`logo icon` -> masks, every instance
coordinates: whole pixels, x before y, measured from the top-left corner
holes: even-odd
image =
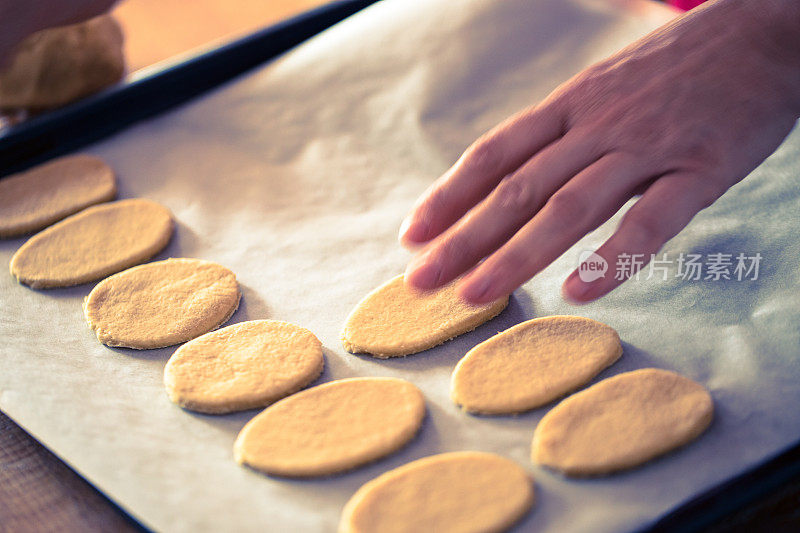
[[[587,250],[582,252],[579,256],[578,276],[584,282],[589,283],[605,276],[608,269],[608,264],[606,260],[592,251]]]

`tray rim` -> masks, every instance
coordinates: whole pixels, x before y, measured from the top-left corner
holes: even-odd
[[[0,135],[0,179],[55,157],[66,154],[110,136],[138,122],[169,111],[210,90],[282,54],[353,14],[381,0],[334,0],[213,48],[160,62],[164,67],[146,67],[152,71],[68,105],[30,119]],[[681,503],[666,513],[654,518],[650,524],[635,531],[642,533],[679,532],[697,532],[775,490],[800,474],[800,440],[741,473]],[[75,469],[56,452],[40,441],[11,415],[6,413],[9,418],[70,469],[89,483],[113,506],[144,531],[148,528]],[[157,101],[152,96],[159,93]]]

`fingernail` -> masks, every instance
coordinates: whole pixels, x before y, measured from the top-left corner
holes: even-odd
[[[566,280],[562,286],[562,294],[565,298],[573,303],[578,304],[587,303],[587,297],[595,286],[595,284],[590,282],[588,283],[581,280],[576,270],[566,279]]]
[[[406,217],[402,222],[400,226],[398,234],[398,239],[403,240],[410,227],[411,223],[410,217]]]
[[[424,221],[414,221],[411,216],[404,219],[400,227],[399,234],[399,239],[414,242],[423,242],[427,240],[428,226]]]
[[[406,279],[412,286],[424,290],[430,290],[438,287],[442,272],[441,265],[436,260],[431,260],[427,257],[422,257],[412,261],[407,270]]]
[[[468,282],[461,290],[461,296],[468,301],[475,304],[484,303],[491,300],[490,296],[492,285],[491,280],[485,276],[479,278],[475,281]]]

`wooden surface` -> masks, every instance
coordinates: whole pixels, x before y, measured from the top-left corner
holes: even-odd
[[[4,415],[0,412],[0,533],[32,532],[111,531],[122,533],[142,531],[140,527],[126,516],[90,485]]]
[[[244,35],[262,27],[323,4],[325,0],[124,0],[112,11],[122,25],[125,35],[125,49],[129,70],[133,71],[196,48]]]

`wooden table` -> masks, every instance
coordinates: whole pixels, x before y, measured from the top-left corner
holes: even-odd
[[[112,531],[122,533],[142,531],[141,527],[123,513],[100,493],[2,413],[0,413],[0,531],[5,533],[57,531],[62,532],[80,531],[87,532]]]
[[[123,27],[125,35],[125,52],[129,70],[134,71],[196,48],[248,34],[255,30],[325,3],[327,0],[205,0],[126,0],[112,11]]]

